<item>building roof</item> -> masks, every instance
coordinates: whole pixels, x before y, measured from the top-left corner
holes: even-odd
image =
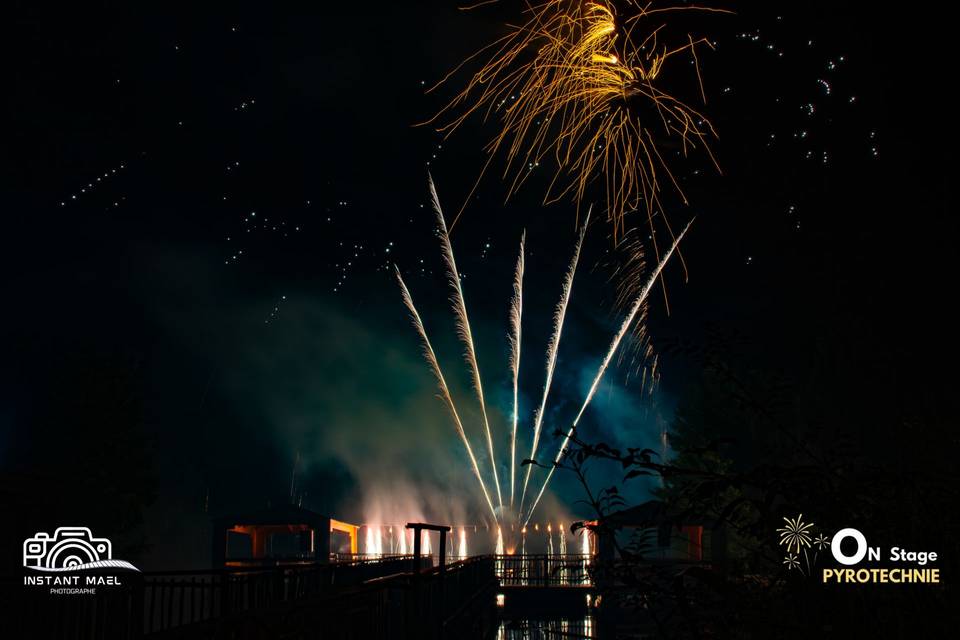
[[[329,528],[330,517],[293,505],[283,505],[255,511],[226,514],[214,518],[215,525],[226,526],[239,524],[248,525],[279,525],[302,524],[310,525],[316,528]]]

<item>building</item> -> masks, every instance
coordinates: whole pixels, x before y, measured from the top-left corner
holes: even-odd
[[[356,554],[359,527],[292,505],[284,506],[246,513],[222,516],[214,519],[212,528],[211,553],[214,568],[316,563],[325,563],[329,561],[331,553],[349,549],[349,553]],[[332,541],[336,544],[336,548],[332,547]]]

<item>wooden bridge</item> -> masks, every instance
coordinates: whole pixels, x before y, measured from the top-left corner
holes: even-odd
[[[589,571],[593,557],[588,555],[571,554],[567,555],[520,555],[494,556],[494,563],[499,585],[498,594],[498,603],[506,617],[525,616],[548,616],[559,613],[568,616],[585,614],[595,590]]]
[[[586,609],[586,596],[590,593],[589,556],[480,556],[434,567],[432,557],[401,556],[288,566],[228,568],[202,571],[123,573],[124,589],[100,589],[96,596],[57,597],[33,591],[32,597],[15,598],[16,615],[8,617],[15,638],[43,632],[43,637],[105,640],[223,638],[383,638],[492,638],[498,621],[498,603],[503,614],[514,615],[519,611],[541,612],[558,607],[567,613]]]

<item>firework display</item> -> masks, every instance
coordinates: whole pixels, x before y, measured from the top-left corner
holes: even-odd
[[[513,402],[511,416],[510,495],[510,507],[513,508],[515,495],[516,445],[518,418],[518,381],[519,377],[522,333],[523,279],[525,263],[525,232],[521,237],[513,288],[514,292],[510,310],[510,370],[511,374]]]
[[[499,130],[486,147],[488,160],[481,177],[498,154],[506,157],[503,177],[509,181],[508,198],[541,163],[551,162],[555,172],[543,199],[546,204],[571,196],[579,209],[588,198],[588,187],[595,182],[601,183],[607,214],[617,236],[626,229],[625,216],[640,210],[652,226],[655,217],[663,214],[661,196],[670,189],[686,204],[686,197],[673,173],[667,146],[678,146],[681,157],[699,150],[719,170],[709,143],[718,135],[707,116],[671,92],[665,77],[679,73],[680,59],[690,60],[700,103],[707,103],[697,49],[714,47],[707,37],[695,37],[675,24],[683,13],[730,13],[725,10],[693,5],[658,7],[636,0],[578,2],[567,0],[551,0],[526,6],[523,23],[510,27],[509,33],[475,54],[455,70],[488,56],[461,91],[429,122],[445,135],[450,135],[473,115],[498,122]],[[668,231],[671,223],[662,215]],[[453,71],[439,85],[452,78]]]
[[[691,220],[674,240],[671,246],[662,258],[633,303],[628,313],[614,337],[608,350],[593,380],[589,390],[578,412],[565,436],[541,489],[527,515],[528,521],[547,487],[556,467],[565,453],[568,443],[585,411],[593,398],[604,375],[614,355],[618,350],[622,340],[629,330],[638,314],[642,308],[654,284],[682,239],[689,229]]]
[[[470,460],[472,468],[481,488],[486,502],[492,514],[496,518],[496,513],[485,483],[479,469],[476,458],[465,432],[454,402],[419,314],[415,306],[411,295],[402,278],[399,269],[396,269],[396,276],[401,289],[404,302],[410,312],[412,321],[418,332],[423,343],[424,354],[436,378],[440,393],[450,412]]]
[[[557,355],[567,310],[572,290],[573,281],[579,261],[579,257],[589,218],[590,211],[581,228],[572,259],[563,282],[561,297],[554,314],[554,324],[547,350],[546,375],[541,402],[534,416],[533,436],[531,448],[530,459],[535,459],[541,434],[543,418],[552,383],[557,360]],[[522,511],[528,485],[533,467],[528,465],[521,495],[520,510]]]
[[[522,287],[525,264],[524,255],[525,237],[522,237],[514,280],[514,293],[510,307],[510,367],[513,392],[510,439],[510,509],[504,509],[499,478],[496,467],[493,440],[484,400],[478,363],[462,286],[448,229],[432,178],[429,187],[437,220],[448,281],[453,292],[451,297],[458,335],[464,344],[466,359],[481,410],[484,433],[493,469],[492,479],[499,501],[499,508],[495,508],[440,366],[412,297],[397,267],[395,273],[400,285],[403,299],[424,346],[424,354],[440,388],[440,395],[450,411],[487,504],[495,521],[505,524],[505,520],[514,518],[513,504],[516,476],[516,438],[518,419],[517,405],[522,311]],[[595,375],[590,388],[556,455],[544,481],[529,509],[524,512],[524,501],[533,465],[528,465],[516,517],[523,527],[528,523],[546,490],[556,465],[562,458],[572,434],[594,396],[599,385],[622,341],[637,319],[653,286],[690,227],[691,221],[674,240],[631,305]],[[563,282],[561,299],[555,311],[553,331],[547,348],[546,377],[542,398],[533,418],[531,459],[535,459],[542,429],[544,416],[556,366],[559,346],[580,255],[589,220],[589,212],[580,229],[575,245],[573,257]]]

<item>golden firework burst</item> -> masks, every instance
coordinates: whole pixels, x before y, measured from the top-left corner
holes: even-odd
[[[668,18],[680,12],[729,12],[724,10],[690,5],[655,8],[651,3],[634,0],[547,0],[524,10],[526,21],[463,63],[493,52],[460,93],[430,121],[448,136],[473,114],[500,120],[499,131],[486,148],[489,157],[480,177],[500,151],[507,157],[503,177],[509,180],[508,199],[541,163],[552,163],[555,172],[544,197],[545,205],[571,195],[580,211],[590,185],[597,180],[604,187],[607,215],[613,224],[615,236],[623,232],[627,213],[643,211],[650,225],[662,211],[660,198],[666,186],[687,201],[667,161],[665,146],[673,144],[683,157],[693,150],[702,150],[719,170],[709,144],[717,134],[707,117],[666,90],[663,80],[674,59],[689,56],[702,102],[706,102],[697,50],[702,47],[714,48],[710,40],[676,29]]]
[[[801,547],[810,547],[812,538],[810,532],[814,524],[812,523],[807,524],[802,522],[802,513],[795,518],[791,519],[786,517],[783,518],[787,526],[777,529],[780,534],[780,540],[779,545],[786,546],[788,553],[793,548],[795,553],[799,553]]]

